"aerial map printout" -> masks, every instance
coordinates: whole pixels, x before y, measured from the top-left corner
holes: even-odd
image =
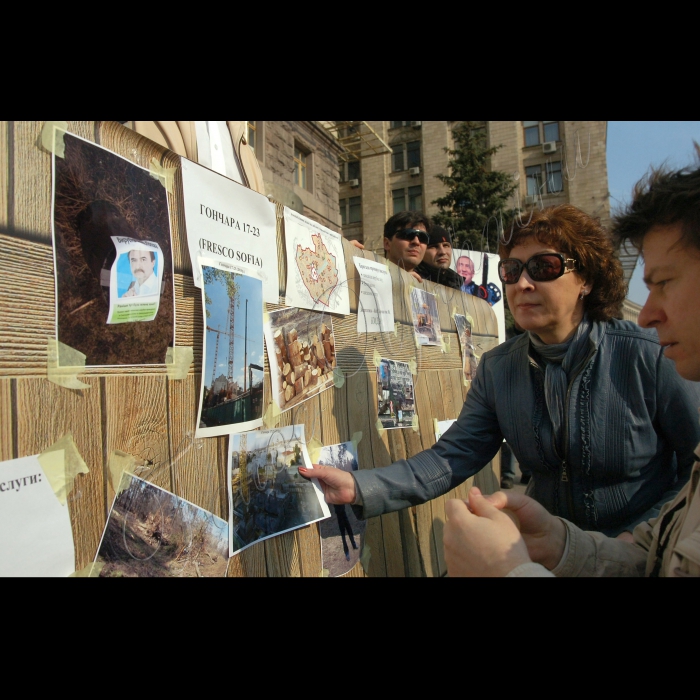
[[[341,235],[286,207],[284,211],[286,247],[288,267],[286,294],[286,304],[293,307],[348,315],[350,311],[346,269]]]

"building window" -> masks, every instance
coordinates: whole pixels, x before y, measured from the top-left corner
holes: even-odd
[[[559,121],[523,121],[524,134],[525,138],[525,146],[536,146],[543,142],[559,141]]]
[[[395,214],[404,211],[422,211],[422,186],[411,186],[411,187],[392,190],[393,212]],[[405,205],[408,201],[408,206]]]
[[[410,122],[406,121],[391,121],[390,124],[390,128],[399,128],[405,125],[410,124]]]
[[[341,221],[343,225],[362,222],[362,216],[361,197],[359,196],[339,200],[341,216]]]
[[[299,147],[300,146],[295,145],[294,150],[294,184],[308,190],[307,181],[307,176],[308,154]]]
[[[421,163],[420,152],[420,140],[396,145],[392,147],[392,170],[395,172],[402,171],[408,168],[419,167]]]
[[[555,194],[563,191],[562,165],[561,161],[557,161],[540,165],[525,167],[526,175],[527,195],[535,197],[541,194]],[[546,177],[542,180],[545,173]]]
[[[351,160],[353,161],[339,163],[339,182],[345,182],[356,179],[361,180],[360,171],[360,160]]]
[[[247,141],[250,147],[255,151],[256,149],[257,123],[256,121],[247,121]]]

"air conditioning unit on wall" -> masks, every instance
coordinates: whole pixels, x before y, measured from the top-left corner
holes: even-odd
[[[411,167],[413,168],[409,168],[409,174],[412,176],[416,176],[420,174],[420,167]]]
[[[556,141],[549,141],[551,142],[547,142],[543,143],[543,150],[544,154],[555,153],[557,149],[557,146]]]
[[[350,186],[354,188],[359,187],[359,179],[352,179],[348,181]]]

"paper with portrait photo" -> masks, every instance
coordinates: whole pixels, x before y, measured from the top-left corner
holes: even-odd
[[[279,303],[279,284],[276,219],[275,206],[264,196],[218,173],[186,159],[181,158],[182,170],[184,209],[188,243],[195,286],[202,286],[197,258],[201,256],[246,268],[249,274],[259,274],[263,282],[263,297],[266,302]]]
[[[42,468],[37,455],[0,462],[0,577],[66,577],[75,571],[74,544],[68,506],[61,504]]]
[[[286,207],[284,211],[287,263],[287,281],[285,299],[287,306],[348,315],[350,311],[345,260],[341,235]]]
[[[112,240],[116,249],[116,259],[112,266],[110,280],[110,308],[107,324],[151,321],[156,317],[160,303],[163,263],[163,254],[157,242],[136,240],[131,238],[112,236]]]
[[[255,543],[329,517],[330,511],[316,479],[303,478],[299,472],[299,466],[314,469],[307,450],[303,423],[273,429],[232,435],[229,439],[228,468],[229,522],[229,544],[231,556]]]
[[[353,260],[361,280],[357,317],[357,333],[394,332],[395,325],[393,304],[392,281],[387,267],[382,263],[355,256]]]
[[[261,426],[264,388],[263,284],[258,272],[209,258],[199,258],[204,318],[203,363],[196,437],[210,437],[251,430]]]

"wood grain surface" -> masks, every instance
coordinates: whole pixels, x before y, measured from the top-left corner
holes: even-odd
[[[194,286],[186,236],[180,157],[115,122],[68,122],[68,131],[98,144],[147,169],[153,161],[174,171],[173,191],[168,195],[173,254],[176,346],[193,347],[194,361],[184,379],[169,379],[165,365],[87,368],[80,377],[90,388],[75,391],[61,387],[47,380],[47,340],[56,336],[55,284],[52,233],[52,156],[41,145],[42,122],[0,122],[0,258],[4,266],[0,281],[0,461],[39,453],[70,432],[90,471],[77,477],[69,502],[78,569],[93,561],[115,493],[108,458],[117,449],[137,458],[137,475],[225,519],[228,515],[227,477],[228,437],[194,439],[201,382],[203,321],[201,291]],[[357,334],[357,311],[360,280],[352,257],[384,262],[382,258],[343,241],[351,310],[350,316],[332,315],[337,361],[345,381],[275,417],[272,425],[304,424],[307,442],[314,439],[325,445],[348,441],[359,432],[358,457],[360,469],[382,468],[432,446],[435,439],[433,419],[457,419],[468,389],[463,380],[461,355],[453,313],[471,316],[476,354],[481,355],[498,344],[495,314],[483,300],[428,282],[421,283],[392,264],[387,265],[392,277],[396,333]],[[465,496],[472,482],[489,492],[498,488],[499,463],[497,458],[472,479],[432,502],[368,520],[365,533],[367,572],[359,562],[346,577],[442,576],[445,572],[442,538],[445,499]],[[251,546],[229,561],[228,577],[317,577],[322,575],[319,525],[314,524]],[[375,355],[416,364],[414,375],[418,429],[377,430]],[[409,295],[413,286],[436,294],[444,347],[416,347]],[[282,204],[274,202],[277,219],[280,301],[283,305],[287,275]],[[264,409],[271,403],[267,357]]]

